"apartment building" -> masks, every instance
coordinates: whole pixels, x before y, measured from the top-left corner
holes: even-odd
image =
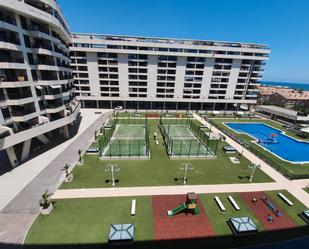
[[[72,34],[71,55],[71,65],[73,72],[77,98],[81,101],[82,107],[113,108],[120,106],[126,109],[208,110],[236,110],[242,104],[256,104],[258,91],[257,84],[262,77],[266,61],[268,60],[270,51],[269,47],[265,45],[240,43],[192,40],[106,35],[84,34]]]
[[[73,75],[70,66],[69,52],[70,32],[65,19],[55,0],[0,0],[0,118],[0,152],[5,151],[13,167],[26,159],[31,152],[35,144],[48,144],[56,134],[68,138],[70,135],[70,128],[77,118],[80,106],[74,95]]]

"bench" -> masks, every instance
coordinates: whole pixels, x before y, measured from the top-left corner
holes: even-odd
[[[216,197],[214,198],[216,202],[221,210],[222,211],[226,211],[226,210],[219,197],[218,196],[214,196]]]
[[[286,197],[281,193],[278,193],[278,196],[290,206],[293,206],[293,203]]]
[[[134,199],[132,200],[131,209],[131,216],[135,216],[136,210],[136,199]]]
[[[232,205],[235,209],[236,210],[240,210],[240,208],[236,202],[233,198],[232,196],[229,196],[227,197],[229,201],[230,201]]]

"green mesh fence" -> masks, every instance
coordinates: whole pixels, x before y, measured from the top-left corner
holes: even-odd
[[[160,119],[160,129],[164,139],[167,149],[169,156],[190,157],[202,157],[215,156],[217,152],[218,143],[218,139],[210,139],[210,134],[205,132],[200,129],[199,125],[188,119],[176,120],[178,119]]]
[[[108,136],[105,136],[106,140],[100,144],[101,152],[101,157],[108,157],[113,158],[111,157],[119,158],[123,157],[127,158],[134,157],[149,157],[149,130],[147,125],[145,125],[143,121],[141,125],[133,122],[131,122],[128,124],[124,124],[122,121],[120,125],[116,119],[115,121],[116,125],[111,134],[109,131]],[[108,142],[105,141],[109,138]]]

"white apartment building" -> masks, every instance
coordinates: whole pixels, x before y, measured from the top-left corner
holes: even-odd
[[[195,40],[172,39],[162,38],[85,34],[74,33],[72,37],[71,52],[71,65],[73,72],[77,98],[81,101],[82,107],[113,108],[120,106],[126,109],[208,110],[235,110],[242,104],[256,104],[258,88],[257,83],[262,77],[265,65],[270,53],[269,47],[265,45],[242,43]]]
[[[72,73],[70,66],[69,52],[70,34],[65,18],[55,0],[0,0],[0,111],[0,152],[5,151],[13,167],[17,165],[28,157],[35,144],[48,144],[57,134],[68,138],[70,135],[70,127],[75,121],[79,112],[80,105],[74,98],[74,89]]]

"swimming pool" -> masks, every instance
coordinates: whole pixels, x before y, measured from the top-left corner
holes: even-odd
[[[278,157],[284,160],[288,161],[292,163],[309,163],[309,143],[297,140],[284,134],[281,130],[276,129],[268,125],[261,123],[225,123],[226,126],[238,133],[245,133],[250,136],[257,140],[257,143],[265,149],[274,154]]]

